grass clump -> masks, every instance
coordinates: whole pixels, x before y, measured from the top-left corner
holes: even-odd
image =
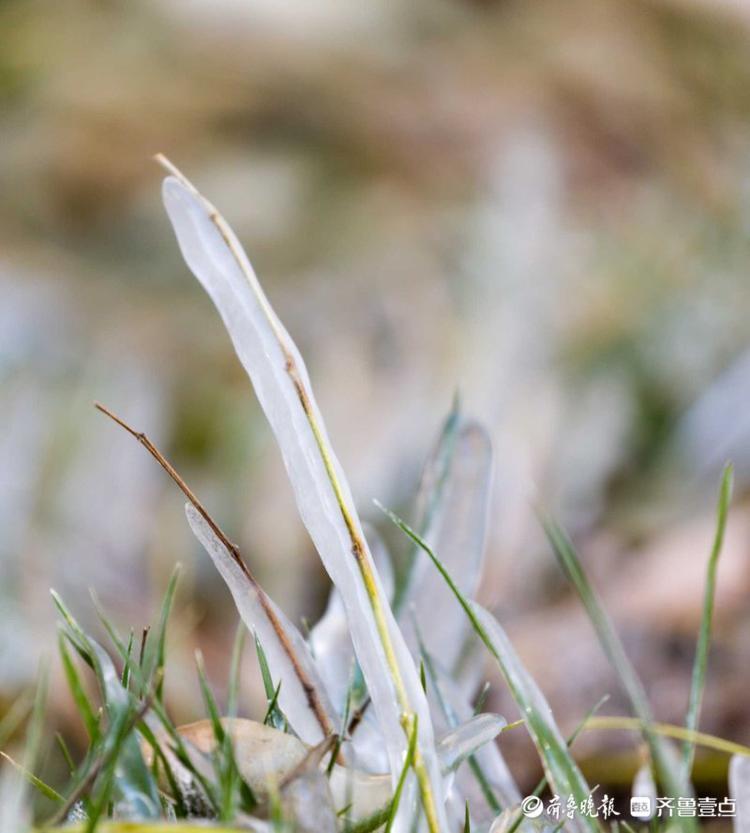
[[[242,622],[234,647],[225,709],[218,702],[199,654],[195,662],[206,715],[196,723],[177,727],[170,717],[163,684],[168,670],[168,624],[179,573],[171,577],[156,624],[145,632],[138,652],[133,630],[125,639],[99,607],[98,612],[111,644],[108,650],[84,631],[58,594],[52,594],[60,616],[59,651],[64,674],[87,736],[87,750],[76,763],[62,741],[61,751],[71,769],[69,782],[58,790],[32,774],[41,736],[43,685],[33,708],[27,756],[11,770],[55,804],[55,811],[38,829],[50,830],[75,820],[84,833],[194,829],[207,823],[222,829],[324,833],[501,831],[541,831],[542,820],[523,817],[520,791],[494,739],[503,731],[524,726],[535,743],[544,774],[535,795],[546,787],[583,808],[593,794],[570,750],[579,732],[593,727],[638,729],[647,740],[654,776],[669,796],[689,796],[694,745],[720,742],[697,732],[706,668],[717,566],[732,488],[729,468],[722,483],[717,534],[709,561],[703,614],[686,726],[676,732],[684,742],[682,759],[665,739],[676,731],[655,722],[642,686],[569,539],[555,522],[544,517],[544,527],[560,564],[581,599],[632,704],[636,718],[599,718],[590,713],[571,737],[563,737],[547,701],[495,617],[476,602],[484,555],[492,466],[491,442],[485,429],[453,407],[430,458],[420,491],[418,532],[389,510],[384,510],[409,539],[407,569],[392,583],[388,553],[368,541],[316,404],[303,359],[271,307],[237,239],[221,216],[175,168],[165,162],[171,174],[164,183],[164,200],[185,260],[217,306],[277,439],[301,515],[333,584],[326,617],[304,636],[259,584],[239,550],[151,439],[103,406],[97,406],[143,445],[187,497],[186,521],[229,588]],[[511,724],[472,705],[473,693],[463,687],[464,644],[477,639],[497,664],[518,707],[521,719]],[[268,702],[258,721],[240,718],[239,672],[245,629],[251,631]],[[579,812],[557,825],[578,833],[599,833],[602,821]],[[21,833],[29,828],[22,787],[18,786],[8,833]],[[24,700],[0,722],[0,740],[8,736],[29,706]],[[85,675],[94,675],[99,698],[92,700]],[[747,750],[736,745],[725,750],[744,756]],[[686,830],[694,823],[683,817],[676,820]],[[466,788],[465,772],[479,791]]]

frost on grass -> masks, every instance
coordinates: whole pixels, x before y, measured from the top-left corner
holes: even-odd
[[[547,777],[556,794],[563,796],[574,796],[577,802],[585,801],[590,794],[590,790],[579,770],[568,754],[567,745],[556,723],[549,705],[538,686],[523,665],[504,630],[494,616],[474,602],[471,609],[486,637],[488,644],[502,668],[511,692],[518,703],[522,705],[527,727],[540,753]],[[599,827],[591,819],[577,815],[570,822],[570,828],[582,832],[595,830]]]
[[[294,731],[302,740],[311,745],[317,744],[338,727],[338,722],[312,658],[309,647],[297,629],[254,581],[249,577],[206,521],[189,502],[184,509],[191,529],[206,551],[229,588],[239,613],[248,628],[259,639],[276,679],[284,682],[279,689],[278,702]]]
[[[508,723],[503,717],[489,713],[477,715],[450,732],[441,739],[439,745],[439,750],[444,770],[452,771],[479,748],[494,740]]]
[[[239,358],[248,373],[262,407],[276,437],[294,491],[298,509],[331,580],[341,594],[354,647],[387,749],[394,786],[407,751],[409,720],[418,719],[418,757],[414,767],[430,829],[447,829],[441,778],[430,714],[415,665],[392,613],[359,521],[347,481],[335,456],[313,396],[308,374],[299,352],[269,304],[239,242],[215,209],[181,176],[168,176],[163,185],[163,198],[185,260],[219,310]],[[404,806],[410,813],[416,786],[413,775],[408,775]]]
[[[731,758],[729,773],[729,785],[730,795],[736,800],[736,815],[734,821],[734,830],[738,833],[750,833],[750,757],[736,755]]]
[[[348,690],[352,681],[354,670],[354,653],[348,626],[346,611],[340,592],[334,587],[330,593],[325,612],[321,618],[310,631],[310,643],[317,665],[337,709],[343,711]],[[365,534],[370,546],[377,572],[380,577],[386,598],[392,600],[394,589],[394,579],[392,563],[386,545],[374,528],[364,524]]]
[[[498,807],[514,807],[521,802],[521,793],[500,751],[499,746],[493,743],[488,743],[477,748],[474,754],[480,772],[496,801],[491,805],[486,792],[481,784],[477,784],[476,772],[467,767],[458,772],[458,792],[463,796],[472,796],[472,812],[480,818],[488,818],[498,811]],[[439,707],[445,715],[446,723],[451,726],[459,726],[471,720],[474,713],[474,707],[462,690],[461,686],[447,672],[437,669],[432,688],[437,692]]]
[[[299,668],[317,689],[325,687],[327,720],[345,728],[353,698],[362,709],[351,739],[355,763],[372,772],[387,768],[395,789],[409,748],[409,727],[416,722],[418,732],[411,772],[406,772],[393,829],[406,830],[414,823],[416,789],[420,789],[424,818],[432,831],[450,829],[445,808],[448,797],[455,807],[464,791],[452,778],[443,781],[430,707],[415,666],[433,656],[437,674],[451,679],[471,630],[469,619],[453,601],[450,587],[416,547],[405,582],[393,592],[385,551],[374,560],[361,526],[346,479],[333,452],[301,356],[267,300],[239,242],[220,214],[176,171],[164,181],[164,201],[185,260],[216,305],[276,437],[301,515],[334,586],[325,616],[311,634],[311,652],[294,628],[272,607],[288,638],[278,651],[278,633],[267,631],[267,612],[234,559],[197,512],[188,508],[189,522],[230,587],[245,623],[259,634],[285,698],[281,704],[298,734],[310,743],[320,737],[321,721],[309,702],[309,688],[299,682]],[[492,467],[491,442],[480,424],[462,419],[457,410],[450,417],[425,473],[422,491],[422,521],[425,537],[439,552],[467,598],[474,598],[482,568]],[[456,762],[474,753],[499,731],[500,721],[489,716],[472,720],[471,705],[455,693],[451,714],[442,714],[442,726],[451,732],[441,751]],[[497,748],[483,757],[504,804],[517,800],[518,791]],[[373,708],[360,696],[362,683]],[[565,781],[553,770],[553,784]],[[389,604],[394,594],[398,619]]]
[[[424,539],[441,558],[449,573],[455,577],[461,591],[469,598],[474,598],[478,588],[483,565],[492,475],[492,449],[490,439],[485,429],[475,421],[463,419],[457,414],[449,419],[440,442],[427,464],[422,485]],[[422,551],[417,551],[413,572],[409,585],[411,591],[405,600],[404,607],[413,606],[414,618],[405,618],[404,629],[410,644],[416,644],[412,621],[417,621],[426,650],[434,657],[439,657],[444,668],[453,671],[471,630],[469,620],[455,603],[450,589]]]
[[[453,409],[429,460],[420,489],[419,534],[386,509],[413,545],[405,574],[395,580],[388,552],[373,531],[363,532],[346,479],[332,450],[302,358],[268,302],[237,239],[216,210],[168,163],[173,174],[164,181],[164,201],[186,261],[218,308],[278,442],[302,518],[334,584],[325,613],[306,640],[261,588],[238,552],[170,464],[148,439],[99,405],[147,448],[188,497],[187,521],[228,586],[243,622],[255,635],[269,703],[267,719],[284,730],[236,717],[240,639],[233,655],[228,718],[222,718],[201,666],[199,674],[209,719],[181,727],[173,726],[163,705],[164,635],[176,579],[171,580],[154,640],[145,639],[142,663],[133,663],[133,633],[127,646],[102,614],[102,620],[124,666],[121,675],[104,649],[82,631],[57,595],[53,596],[63,619],[60,645],[66,674],[92,743],[67,799],[31,776],[36,787],[63,804],[60,819],[83,799],[89,830],[102,818],[187,819],[196,813],[191,797],[200,796],[201,814],[263,832],[277,829],[276,813],[297,833],[371,832],[532,831],[536,823],[520,817],[520,793],[495,741],[507,722],[471,703],[480,666],[466,646],[483,644],[497,661],[539,753],[551,790],[583,802],[591,793],[559,730],[546,699],[520,660],[499,622],[474,601],[482,572],[492,474],[492,447],[485,428]],[[729,781],[737,803],[737,831],[750,833],[750,757],[734,758]],[[97,676],[103,707],[92,708],[65,644],[70,644]],[[10,797],[0,803],[3,830],[25,825],[25,804]],[[706,662],[697,665],[688,729],[697,725]],[[731,488],[725,474],[713,566],[718,556]],[[563,820],[568,831],[598,833],[599,824],[586,816]],[[640,772],[633,789],[642,794],[656,790],[648,766]],[[581,587],[586,580],[571,549],[565,560]],[[710,622],[713,588],[709,581],[703,626]],[[591,615],[596,625],[604,618],[598,608]],[[9,790],[6,771],[0,790]],[[692,762],[692,739],[685,752]]]

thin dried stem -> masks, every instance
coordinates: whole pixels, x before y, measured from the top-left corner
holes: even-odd
[[[371,698],[368,696],[365,700],[352,714],[347,727],[347,737],[350,738],[361,723],[371,703]]]
[[[99,402],[94,402],[95,407],[125,430],[147,449],[152,456],[167,473],[185,495],[190,502],[200,514],[248,577],[257,586],[256,580],[252,576],[240,553],[239,549],[225,534],[213,519],[197,497],[172,465],[152,442],[147,435],[134,429],[120,417]]]
[[[136,430],[108,408],[97,401],[95,407],[134,437],[151,455],[167,473],[202,517],[235,561],[258,594],[259,600],[267,617],[292,665],[310,706],[326,737],[335,733],[314,684],[309,678],[294,652],[284,628],[274,610],[270,600],[249,569],[242,556],[238,547],[228,538],[174,467],[144,433]]]

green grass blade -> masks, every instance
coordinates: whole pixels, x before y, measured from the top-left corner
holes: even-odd
[[[65,635],[84,661],[95,671],[95,661],[86,635],[82,630],[56,591],[51,590],[50,593],[56,608],[62,617]]]
[[[344,833],[373,833],[382,829],[387,822],[390,815],[391,804],[389,803],[382,808],[376,811],[369,816],[352,823],[347,824],[344,828]]]
[[[586,729],[587,725],[596,713],[609,698],[606,694],[591,708],[566,741],[567,746],[571,748],[582,731]],[[544,775],[537,784],[531,794],[538,797],[542,794],[547,785],[547,779]],[[521,812],[517,812],[516,818],[506,833],[515,833],[525,817]]]
[[[139,732],[151,748],[154,756],[152,767],[152,775],[158,783],[159,766],[163,768],[164,776],[169,786],[170,794],[175,802],[175,811],[178,818],[186,817],[189,813],[189,809],[186,805],[177,778],[174,773],[172,765],[148,723],[142,722],[139,726]]]
[[[221,721],[220,711],[217,703],[208,681],[204,661],[201,652],[197,651],[195,657],[196,664],[199,680],[199,684],[208,715],[212,725],[215,737],[218,743],[222,743],[224,736],[224,730]]]
[[[461,420],[461,413],[459,397],[455,396],[449,413],[442,426],[439,437],[423,473],[417,500],[420,519],[417,526],[423,536],[437,512],[448,476]],[[419,555],[420,549],[417,545],[413,544],[408,555],[407,563],[399,578],[394,589],[393,610],[395,616],[399,615],[408,596]]]
[[[448,584],[479,637],[497,661],[510,690],[523,715],[529,732],[536,746],[550,783],[557,794],[563,796],[573,795],[579,803],[588,799],[591,792],[555,723],[548,705],[541,692],[524,667],[500,625],[491,615],[465,597],[440,560],[422,538],[394,513],[377,504],[391,519],[404,532],[423,549]],[[595,819],[584,816],[575,818],[571,823],[578,831],[601,831]]]
[[[106,727],[97,746],[96,763],[92,760],[88,769],[81,772],[79,778],[74,780],[74,791],[91,780],[92,799],[87,829],[92,830],[112,799],[119,798],[127,802],[142,818],[157,818],[162,810],[157,785],[143,759],[135,729],[141,709],[145,707],[125,688],[112,660],[103,647],[85,633],[57,594],[52,591],[54,602],[63,619],[62,626],[66,637],[95,672],[106,714]],[[134,677],[135,666],[130,660],[128,650],[107,618],[98,610],[99,615]]]
[[[76,768],[75,763],[65,740],[60,732],[56,732],[55,737],[58,747],[69,771],[70,775],[74,774]]]
[[[709,648],[711,637],[718,563],[724,539],[733,484],[733,467],[728,463],[723,472],[718,501],[716,531],[707,567],[702,615],[692,674],[691,686],[686,721],[686,730],[695,732],[698,727],[705,683]],[[684,778],[690,778],[692,770],[695,751],[694,743],[686,742],[683,749]]]
[[[663,789],[672,797],[687,797],[692,795],[691,785],[683,776],[680,765],[662,739],[656,735],[650,727],[653,722],[653,715],[643,686],[596,592],[586,576],[579,558],[570,540],[561,527],[548,517],[541,517],[542,523],[546,534],[561,567],[578,594],[587,612],[604,651],[617,674],[630,700],[632,708],[644,725],[644,735]],[[687,829],[695,829],[694,819],[680,818],[677,822]]]
[[[151,710],[167,734],[171,745],[171,750],[178,760],[189,772],[215,812],[219,813],[219,801],[214,784],[206,778],[194,764],[183,739],[170,719],[162,703],[156,697],[151,704]],[[126,646],[104,614],[99,610],[99,615],[112,641],[117,653],[124,663],[129,664],[129,673],[136,687],[143,691],[147,688],[142,666],[132,658],[128,658]],[[55,601],[71,631],[66,634],[72,639],[77,639],[73,643],[88,663],[94,668],[94,662],[85,644],[86,637],[58,596]],[[152,746],[164,765],[168,767],[166,757],[160,749],[149,724],[149,715],[139,722],[138,729]],[[174,796],[181,800],[180,789],[175,789]],[[173,777],[169,783],[174,788],[175,782]]]
[[[202,654],[197,651],[196,656],[196,663],[201,691],[213,730],[216,746],[213,756],[215,770],[219,788],[219,821],[229,821],[234,815],[237,802],[237,788],[239,780],[229,733],[225,731],[217,703],[208,681]]]
[[[432,658],[422,640],[420,631],[415,622],[415,628],[422,658],[423,666],[427,672],[440,709],[448,725],[453,729],[457,727],[460,721],[458,716],[446,697]],[[499,814],[503,809],[488,778],[485,774],[475,755],[469,755],[468,760],[468,765],[477,782],[484,798],[488,805],[495,814]]]
[[[57,802],[63,802],[64,798],[55,790],[4,752],[0,751],[0,757],[6,761],[20,773],[28,782],[32,786],[42,795],[48,799]]]
[[[273,693],[272,698],[268,701],[266,710],[263,721],[264,725],[272,726],[274,728],[280,728],[286,724],[278,709],[278,699],[282,683],[280,680],[277,686]]]
[[[121,680],[122,685],[125,689],[129,689],[130,673],[130,659],[132,655],[134,640],[134,632],[131,627],[126,651],[127,661],[123,663],[123,668]]]
[[[177,564],[172,573],[162,603],[159,620],[156,631],[149,631],[144,648],[143,665],[146,684],[149,690],[154,680],[160,675],[156,690],[156,698],[163,703],[163,689],[167,626],[171,612],[181,569],[181,565]]]
[[[196,657],[200,686],[212,726],[216,743],[216,749],[214,755],[214,765],[219,786],[219,820],[228,821],[233,818],[240,801],[249,808],[257,804],[250,788],[242,778],[236,760],[230,732],[225,730],[218,706],[208,681],[202,656],[199,652]],[[236,715],[239,680],[240,662],[244,640],[245,627],[241,627],[235,638],[230,669],[228,717],[232,718]]]
[[[536,746],[541,758],[547,778],[555,793],[561,796],[573,796],[579,805],[590,797],[591,791],[573,758],[555,722],[549,705],[535,682],[522,663],[506,634],[494,617],[474,602],[470,605],[479,634],[498,662],[512,695],[521,709],[530,735]],[[574,818],[573,823],[578,830],[599,830],[595,820],[587,816]]]
[[[93,833],[100,818],[112,803],[122,801],[136,817],[153,819],[161,817],[161,805],[156,783],[150,771],[145,765],[135,730],[138,722],[138,712],[133,708],[119,711],[112,721],[103,745],[101,770],[96,779],[89,812],[89,830]]]
[[[334,747],[330,757],[326,771],[326,775],[330,778],[339,755],[343,741],[347,736],[351,713],[352,699],[352,687],[350,684],[347,689],[344,705],[341,716],[341,722],[339,732],[336,738]]]
[[[240,622],[237,629],[233,645],[228,682],[227,709],[227,717],[232,718],[237,717],[240,694],[241,668],[242,659],[246,642],[247,628]],[[229,735],[225,733],[225,747],[223,751],[225,758],[231,758],[236,770],[239,787],[239,793],[240,805],[244,811],[248,811],[257,806],[258,802],[251,788],[241,776]]]
[[[266,656],[260,641],[256,635],[255,640],[256,652],[260,671],[266,697],[268,701],[274,696],[275,688]]]
[[[264,724],[283,730],[287,723],[286,719],[278,704],[278,700],[282,682],[283,681],[279,681],[278,685],[274,685],[267,659],[264,650],[256,634],[255,640],[256,652],[267,702],[267,710],[264,719]]]

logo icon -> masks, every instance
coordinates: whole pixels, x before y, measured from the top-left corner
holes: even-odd
[[[633,796],[630,801],[630,815],[635,818],[648,819],[652,817],[653,810],[652,807],[652,799],[648,796]]]
[[[533,795],[525,797],[521,803],[521,808],[524,815],[528,818],[534,819],[540,817],[545,809],[541,798]]]

